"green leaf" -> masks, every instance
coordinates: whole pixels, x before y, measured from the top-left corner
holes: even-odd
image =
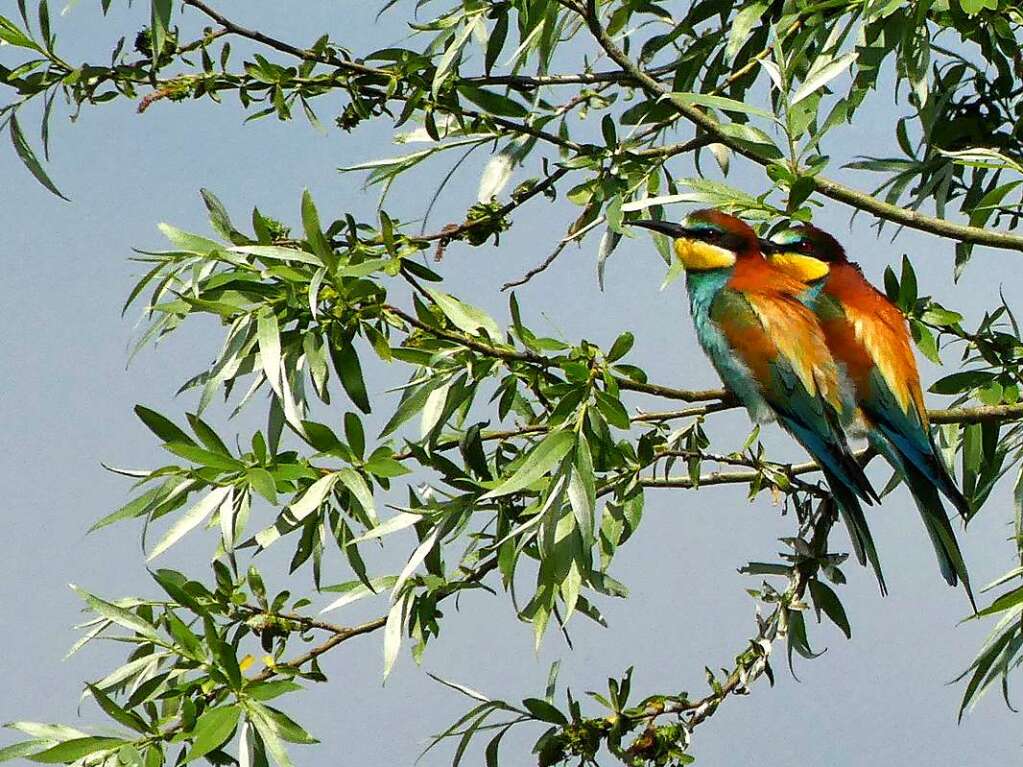
[[[397,576],[381,576],[370,580],[368,585],[359,581],[351,581],[339,586],[322,588],[323,592],[341,592],[342,596],[329,604],[320,611],[321,614],[340,608],[371,595],[375,595],[383,591],[390,590],[397,581]]]
[[[533,448],[519,467],[511,476],[504,479],[493,489],[481,496],[480,501],[515,493],[527,487],[542,477],[571,450],[575,441],[574,432],[558,431],[549,434]]]
[[[385,679],[389,676],[397,659],[401,644],[407,606],[412,597],[411,593],[406,593],[393,604],[387,615],[384,630],[384,666],[383,675]]]
[[[106,601],[72,585],[73,589],[79,594],[96,613],[121,626],[152,640],[158,640],[159,636],[154,626],[134,613],[127,609]]]
[[[995,378],[995,374],[991,372],[975,370],[976,371],[962,371],[945,376],[934,383],[929,389],[932,393],[949,395],[962,393],[985,385]]]
[[[155,69],[157,67],[169,33],[173,4],[172,0],[151,0],[151,22],[150,26],[152,57]]]
[[[25,138],[15,115],[12,111],[9,121],[9,132],[17,155],[25,166],[39,182],[51,192],[65,201],[71,201],[61,193],[45,172]]]
[[[523,705],[536,719],[556,725],[568,725],[568,720],[565,715],[547,701],[536,698],[527,698],[522,701]]]
[[[626,430],[630,428],[631,422],[627,411],[617,398],[603,391],[597,390],[594,393],[598,409],[610,424],[618,428]]]
[[[809,581],[810,593],[817,611],[818,621],[822,610],[836,625],[845,635],[847,639],[851,639],[851,628],[845,610],[838,597],[832,589],[824,583],[816,579]]]
[[[459,93],[472,102],[483,109],[485,113],[508,117],[517,118],[525,117],[528,113],[527,107],[506,96],[460,82],[458,86]]]
[[[257,709],[258,704],[252,702],[246,707],[250,712],[249,720],[255,728],[275,763],[280,767],[295,767],[283,745],[273,722],[264,712],[261,706]]]
[[[326,499],[339,478],[337,473],[331,473],[320,478],[313,483],[298,500],[292,501],[288,508],[291,514],[297,521],[301,521],[311,514],[317,511]]]
[[[452,38],[451,42],[438,62],[432,82],[431,93],[437,94],[455,67],[461,52],[473,31],[473,24],[467,20],[463,24],[462,29]]]
[[[383,438],[392,433],[422,409],[431,390],[428,386],[423,385],[407,391],[407,395],[402,400],[392,416],[382,430],[379,436]]]
[[[148,563],[167,550],[193,529],[199,525],[233,494],[233,486],[217,487],[182,515],[176,521],[154,548],[147,558]]]
[[[38,45],[12,22],[3,16],[0,16],[0,41],[19,47],[30,49],[43,54],[43,49]]]
[[[339,346],[335,344],[330,344],[330,354],[336,372],[346,392],[353,402],[362,412],[367,413],[371,412],[371,407],[369,401],[358,354],[351,342],[346,342]]]
[[[632,333],[628,332],[623,332],[616,340],[607,354],[606,358],[610,363],[618,360],[625,356],[631,349],[634,343],[634,337]]]
[[[65,741],[43,751],[28,757],[31,761],[42,763],[70,763],[89,755],[101,751],[109,751],[119,748],[129,742],[118,738],[106,737],[85,737]]]
[[[246,685],[245,690],[246,696],[259,701],[271,700],[281,695],[303,689],[301,685],[289,680],[271,680],[273,681],[259,682]]]
[[[235,730],[241,713],[241,708],[238,704],[206,710],[197,720],[191,734],[193,738],[192,746],[183,762],[186,763],[202,757],[223,745]]]
[[[720,96],[700,93],[681,93],[677,92],[670,94],[672,100],[692,105],[711,107],[725,111],[753,115],[768,119],[774,122],[778,122],[777,118],[771,113],[765,110],[752,106],[740,101]]]
[[[373,495],[372,491],[363,477],[351,468],[346,467],[338,471],[336,476],[345,486],[363,509],[371,521],[376,522],[377,518]]]
[[[213,240],[197,235],[185,231],[166,223],[159,223],[158,228],[165,237],[173,244],[176,249],[189,253],[206,256],[221,248],[221,244]]]
[[[166,443],[176,442],[195,445],[194,440],[167,418],[141,405],[135,405],[134,412],[152,432]]]
[[[119,723],[138,732],[144,733],[148,731],[146,723],[136,714],[126,710],[120,706],[96,686],[87,683],[86,687],[92,694],[97,703],[107,715]]]
[[[769,4],[765,2],[754,2],[740,10],[730,22],[727,44],[725,50],[725,57],[727,61],[732,61],[741,48],[747,42],[752,31],[759,22],[763,19]]]
[[[223,471],[235,471],[240,469],[244,466],[240,461],[217,452],[210,451],[192,444],[168,443],[163,446],[167,451],[198,464]]]
[[[336,264],[337,258],[331,246],[322,231],[318,214],[310,192],[307,188],[303,192],[301,204],[301,215],[306,238],[313,251],[326,266],[333,268]]]
[[[846,71],[858,57],[858,52],[849,52],[832,61],[819,69],[811,72],[807,78],[790,98],[790,107],[806,98]]]
[[[281,353],[280,330],[277,318],[272,307],[264,306],[257,314],[257,336],[261,366],[271,388],[278,397],[282,397],[281,374]]]
[[[18,759],[25,758],[51,747],[56,743],[51,739],[45,739],[39,738],[20,742],[9,745],[0,749],[0,763]]]
[[[277,504],[276,486],[275,482],[269,471],[260,467],[255,467],[247,470],[246,475],[250,485],[257,492],[272,504]]]
[[[245,245],[226,248],[232,252],[252,255],[266,260],[293,261],[319,267],[325,265],[317,257],[298,249],[272,245]]]
[[[260,706],[268,719],[272,722],[276,732],[283,740],[294,743],[305,744],[314,744],[319,742],[292,719],[281,711],[269,706]]]
[[[501,329],[491,317],[481,310],[465,303],[448,294],[426,287],[427,291],[448,319],[459,329],[471,335],[478,335],[480,330],[485,330],[491,340],[501,341],[503,337]]]
[[[585,548],[589,548],[594,542],[594,517],[596,498],[595,479],[591,454],[587,440],[581,434],[576,443],[576,455],[567,490],[570,503]]]
[[[407,528],[423,520],[423,515],[414,513],[404,512],[400,513],[388,519],[361,535],[349,541],[348,545],[359,543],[374,538],[380,538]]]

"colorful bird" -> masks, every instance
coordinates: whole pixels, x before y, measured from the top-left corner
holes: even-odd
[[[884,594],[886,589],[875,547],[859,499],[871,504],[878,498],[848,446],[841,424],[847,410],[853,407],[838,368],[827,347],[816,316],[798,299],[807,286],[764,260],[756,233],[739,219],[715,210],[699,210],[688,215],[680,224],[642,219],[630,223],[673,237],[674,252],[685,268],[692,315],[699,341],[729,391],[736,396],[758,423],[776,419],[819,463],[846,524],[860,563],[870,562]]]
[[[912,493],[936,553],[944,579],[953,586],[961,579],[972,603],[973,597],[963,557],[938,492],[944,494],[966,520],[970,514],[969,505],[947,470],[931,437],[919,376],[904,315],[866,280],[857,264],[849,262],[841,245],[830,235],[808,224],[783,230],[761,245],[769,261],[787,274],[806,283],[803,299],[816,313],[833,357],[842,364],[853,387],[857,410],[847,416],[846,427],[864,433],[872,447],[887,460]]]

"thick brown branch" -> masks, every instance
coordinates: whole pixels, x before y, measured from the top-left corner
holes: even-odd
[[[1013,404],[929,410],[928,415],[932,424],[961,423],[965,424],[998,421],[1011,421],[1023,419],[1023,403]]]

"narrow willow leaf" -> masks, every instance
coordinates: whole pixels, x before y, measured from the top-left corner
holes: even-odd
[[[264,712],[256,708],[259,704],[250,701],[246,707],[250,714],[248,718],[252,725],[258,733],[271,757],[279,767],[295,767],[290,759],[273,722]]]
[[[339,478],[338,473],[332,473],[322,477],[314,482],[298,500],[289,504],[289,511],[296,521],[301,521],[318,510],[325,500]]]
[[[326,269],[318,269],[310,281],[308,291],[308,301],[311,314],[314,320],[318,319],[318,314],[319,310],[318,301],[319,290],[326,275]]]
[[[362,412],[367,413],[372,412],[358,354],[353,344],[349,341],[339,345],[335,343],[329,344],[329,350],[334,367],[345,391],[354,403]]]
[[[180,517],[157,544],[147,558],[148,563],[167,550],[193,529],[199,525],[226,501],[230,498],[233,491],[233,486],[217,487]]]
[[[154,640],[158,639],[158,635],[154,626],[126,608],[113,604],[91,594],[72,584],[71,586],[87,603],[95,612],[119,625],[145,637]]]
[[[322,614],[342,607],[369,596],[378,594],[381,590],[391,589],[397,581],[397,576],[381,576],[371,580],[368,585],[358,581],[352,581],[339,587],[327,587],[321,591],[343,591],[343,595],[323,608],[320,612]]]
[[[282,397],[281,378],[281,354],[280,331],[277,318],[272,308],[266,306],[257,313],[257,335],[261,365],[265,375],[272,389],[278,397]]]
[[[272,245],[245,245],[226,248],[231,252],[252,255],[263,259],[281,261],[293,261],[318,267],[325,265],[315,256],[298,249]]]
[[[156,68],[163,52],[170,28],[173,5],[172,0],[151,0],[151,19],[150,28],[152,59]]]
[[[134,411],[137,416],[154,434],[166,443],[176,442],[195,445],[194,440],[167,418],[156,412],[141,405],[136,405]]]
[[[432,83],[431,90],[436,95],[455,67],[459,57],[473,30],[473,24],[465,23],[462,28],[453,38],[450,44],[438,62]]]
[[[361,535],[349,541],[348,545],[359,543],[374,538],[381,538],[412,526],[423,519],[423,515],[414,513],[401,512]]]
[[[572,432],[558,431],[549,434],[531,450],[517,470],[511,476],[506,478],[495,488],[481,496],[480,501],[514,493],[524,489],[543,476],[571,450],[576,437]]]
[[[331,246],[321,229],[319,216],[310,192],[307,188],[303,193],[301,203],[301,215],[306,238],[318,258],[329,267],[334,266],[337,259]]]
[[[506,147],[493,156],[484,168],[479,184],[477,198],[479,202],[489,202],[491,198],[499,195],[507,184],[512,175],[515,164],[515,158],[518,150],[511,147]]]
[[[40,183],[51,192],[65,201],[70,201],[55,185],[46,173],[23,135],[15,113],[12,112],[9,119],[9,132],[16,152],[19,158],[25,166]]]
[[[253,740],[254,738],[251,725],[247,718],[243,722],[239,730],[238,745],[238,757],[239,767],[252,767],[252,755],[254,748]]]
[[[404,630],[406,611],[412,597],[410,592],[398,600],[391,608],[387,616],[384,629],[384,663],[383,678],[387,678],[391,672],[399,654]]]
[[[720,96],[700,93],[671,93],[670,99],[692,105],[711,107],[722,111],[739,113],[762,117],[777,123],[779,120],[771,113],[763,109],[749,105],[741,101]]]
[[[725,51],[725,57],[727,61],[732,61],[741,48],[748,40],[753,29],[763,19],[769,4],[763,1],[759,1],[742,8],[731,21]]]
[[[123,739],[108,737],[85,737],[66,741],[28,757],[32,762],[57,764],[74,762],[87,756],[100,752],[110,752],[128,743]]]
[[[45,740],[51,740],[63,742],[68,740],[88,737],[87,733],[65,725],[43,723],[28,721],[16,721],[5,724],[5,727],[16,730],[36,739]]]
[[[485,330],[492,340],[500,341],[503,337],[500,327],[488,314],[474,306],[469,305],[450,295],[427,287],[427,291],[449,320],[459,329],[471,335],[477,335],[480,330]]]
[[[836,59],[809,75],[792,96],[790,102],[790,107],[809,96],[846,71],[857,58],[858,54],[854,52],[850,52]]]
[[[355,498],[373,523],[378,523],[372,490],[361,475],[353,469],[346,467],[337,472],[336,476]]]
[[[17,759],[26,758],[56,745],[55,741],[48,739],[31,739],[0,748],[0,763]]]
[[[241,714],[241,707],[236,704],[207,710],[198,718],[192,731],[193,739],[192,746],[182,763],[186,763],[202,757],[223,745],[235,730]]]
[[[395,600],[401,592],[402,588],[418,567],[425,559],[435,547],[440,535],[441,527],[437,526],[427,538],[422,541],[408,561],[400,573],[396,582],[392,590],[391,599]]]
[[[443,416],[448,395],[454,381],[450,379],[432,389],[426,399],[421,413],[420,424],[420,434],[422,439],[426,439],[438,425]]]
[[[595,480],[591,454],[587,440],[581,436],[577,441],[575,460],[567,490],[570,503],[584,545],[587,549],[595,543],[594,528],[594,516],[596,501]]]
[[[190,233],[166,223],[159,223],[158,228],[165,237],[173,244],[175,248],[181,251],[198,255],[207,256],[222,247],[220,243],[201,236]]]

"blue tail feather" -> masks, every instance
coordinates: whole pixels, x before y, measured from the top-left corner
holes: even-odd
[[[943,505],[935,482],[927,475],[917,469],[916,465],[903,459],[895,446],[876,430],[869,435],[870,443],[892,466],[898,476],[905,482],[913,497],[933,547],[943,577],[950,586],[955,586],[961,581],[975,612],[977,608],[962,553]]]

